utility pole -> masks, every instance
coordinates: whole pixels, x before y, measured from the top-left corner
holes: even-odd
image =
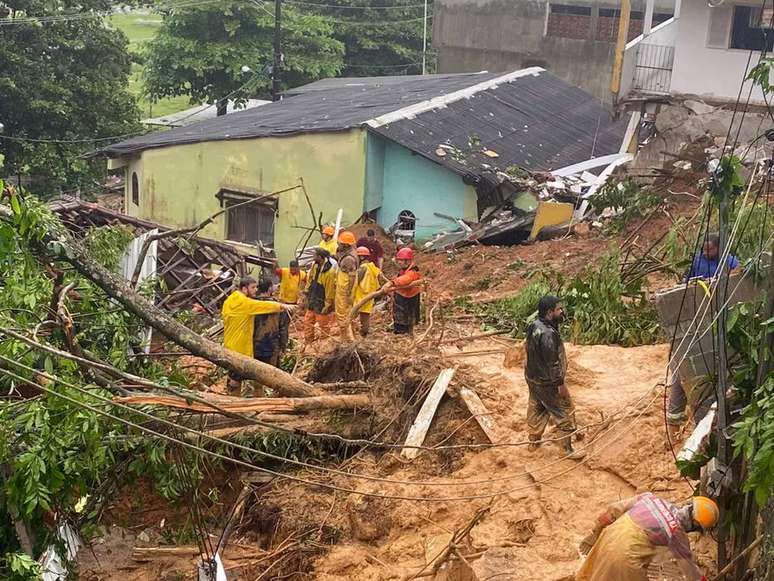
[[[624,53],[627,44],[631,9],[631,0],[621,0],[621,4],[618,31],[613,69],[611,77],[610,90],[613,94],[613,103],[616,104],[620,92]]]
[[[424,24],[423,33],[423,40],[422,63],[422,75],[426,75],[426,57],[427,45],[428,5],[428,0],[424,0],[424,13],[423,26]]]
[[[271,91],[272,97],[272,101],[276,101],[280,100],[280,83],[283,60],[281,44],[281,0],[275,0],[275,17],[274,40],[274,49],[272,73],[272,86]]]
[[[722,260],[719,266],[720,274],[716,291],[716,301],[718,312],[717,330],[718,336],[717,399],[717,457],[719,468],[725,472],[730,468],[731,458],[730,444],[727,434],[729,415],[726,398],[728,383],[727,320],[728,271],[725,253],[728,249],[728,229],[729,207],[731,192],[722,185],[718,188],[719,200],[719,256]],[[727,564],[726,542],[728,537],[728,528],[724,522],[726,513],[725,506],[728,496],[721,487],[719,502],[720,516],[717,536],[718,548],[717,564],[719,569]],[[713,178],[717,182],[728,182],[725,176],[716,174]],[[720,164],[716,171],[729,171],[731,169],[724,170]]]

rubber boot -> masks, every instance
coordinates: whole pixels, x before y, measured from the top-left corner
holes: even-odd
[[[581,450],[575,450],[572,446],[571,441],[571,437],[567,436],[563,441],[563,448],[567,458],[577,460],[583,459],[586,455],[586,452]]]

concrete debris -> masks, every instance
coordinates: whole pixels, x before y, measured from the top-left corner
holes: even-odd
[[[439,148],[435,150],[436,155],[442,157],[446,156],[446,150],[440,147]]]
[[[443,232],[424,245],[426,251],[448,251],[464,246],[476,243],[507,245],[536,239],[544,229],[564,228],[574,221],[580,221],[585,218],[589,207],[589,200],[610,177],[614,169],[632,160],[633,156],[627,153],[620,153],[589,160],[547,173],[529,173],[521,168],[509,168],[508,173],[498,172],[494,175],[493,183],[510,185],[510,194],[501,205],[488,207],[482,214],[480,222],[470,223],[451,216],[438,215],[456,223],[461,227],[451,231]]]
[[[491,158],[498,158],[500,154],[492,150],[488,150],[488,149],[483,151],[483,154]]]
[[[683,102],[683,105],[695,114],[702,115],[714,112],[717,108],[709,105],[708,105],[703,102],[694,100],[687,100]]]

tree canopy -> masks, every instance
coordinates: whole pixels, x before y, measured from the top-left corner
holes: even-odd
[[[4,25],[0,39],[0,120],[4,127],[0,143],[0,150],[5,156],[3,173],[8,176],[18,176],[32,181],[38,193],[45,196],[66,190],[88,187],[104,172],[102,164],[84,159],[83,154],[107,143],[102,138],[127,134],[139,130],[137,105],[126,89],[131,64],[125,34],[107,28],[100,14],[111,7],[107,0],[87,0],[75,3],[67,1],[54,3],[35,0],[8,0],[4,18],[14,18],[16,22]],[[66,18],[66,14],[79,14],[76,18]],[[41,17],[42,22],[30,18]]]
[[[146,89],[151,99],[169,96],[189,95],[193,103],[204,101],[212,103],[227,97],[238,100],[268,96],[271,83],[268,67],[273,60],[274,15],[266,5],[236,0],[227,0],[216,4],[201,4],[163,11],[164,22],[158,34],[147,46],[145,69]],[[343,67],[344,45],[333,36],[333,24],[322,16],[305,13],[287,5],[283,10],[282,28],[284,61],[282,77],[284,87],[295,86],[325,77],[336,76]],[[243,67],[250,67],[250,72],[243,72]]]

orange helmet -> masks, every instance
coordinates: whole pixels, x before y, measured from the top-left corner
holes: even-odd
[[[356,240],[354,234],[348,231],[343,231],[339,233],[338,242],[342,244],[351,246],[355,244]]]
[[[399,260],[414,260],[414,252],[411,248],[405,247],[397,251],[396,258]]]
[[[326,226],[322,229],[322,233],[329,236],[333,236],[335,232],[335,229],[331,226]]]
[[[360,256],[366,257],[370,257],[371,253],[369,249],[367,247],[363,246],[359,246],[356,250],[357,255]]]
[[[715,501],[707,497],[701,496],[696,496],[692,498],[693,516],[693,520],[700,525],[705,530],[713,528],[716,524],[719,518],[719,509]]]

